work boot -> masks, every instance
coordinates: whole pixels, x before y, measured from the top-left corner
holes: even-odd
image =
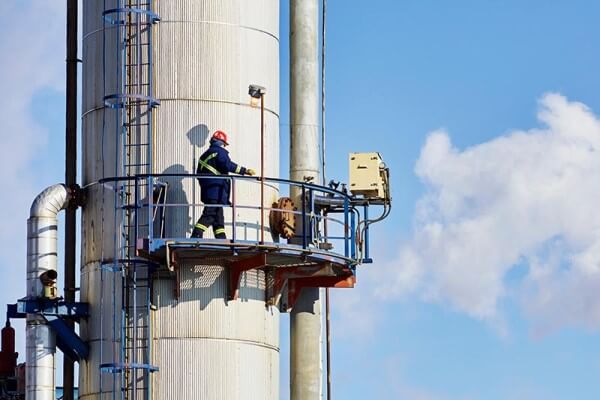
[[[190,237],[193,238],[202,238],[204,233],[203,230],[199,229],[200,228],[195,227],[192,232]]]
[[[226,239],[225,229],[224,227],[220,227],[215,229],[214,230],[214,234],[216,239]]]
[[[194,226],[194,228],[191,235],[191,238],[201,238],[203,237],[203,233],[208,229],[208,226],[201,224],[203,223],[197,222]]]

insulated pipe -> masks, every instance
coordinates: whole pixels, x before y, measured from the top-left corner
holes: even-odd
[[[290,7],[290,137],[290,178],[295,181],[316,183],[320,182],[319,143],[319,116],[318,112],[319,100],[318,91],[319,87],[318,70],[318,0],[290,0]],[[292,310],[290,318],[290,400],[321,400],[322,385],[321,340],[321,305],[319,288],[303,288]],[[300,194],[297,190],[291,194],[296,204],[301,204]],[[300,225],[296,232],[303,231]]]
[[[31,206],[30,217],[27,222],[27,298],[32,299],[43,297],[44,288],[39,276],[50,271],[57,271],[57,213],[66,208],[71,198],[70,193],[65,185],[58,184],[49,187],[38,195]],[[56,340],[54,333],[41,316],[28,313],[26,325],[26,399],[31,400],[55,400],[55,362]]]

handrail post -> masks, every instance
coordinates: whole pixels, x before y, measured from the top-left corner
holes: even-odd
[[[310,187],[308,195],[309,211],[310,211],[308,219],[308,223],[309,227],[308,231],[309,239],[308,243],[312,242],[313,238],[314,229],[313,224],[313,217],[315,208],[314,207],[314,202],[313,189],[311,188]]]
[[[264,100],[265,94],[261,92],[261,239],[260,244],[264,244],[264,180],[265,176],[264,171],[264,151],[265,119],[265,115]]]
[[[363,213],[365,223],[364,234],[362,239],[364,248],[364,255],[362,258],[365,260],[370,260],[369,238],[369,223],[368,225],[369,216],[368,205],[365,205],[364,208],[364,215]]]
[[[302,249],[306,249],[307,245],[306,234],[306,187],[304,183],[302,183],[301,190],[302,199],[301,197],[302,213]]]
[[[232,177],[231,176],[231,180],[232,202],[232,240],[235,245],[236,241],[236,225],[237,227],[236,220],[236,187],[235,182],[236,184],[236,179]],[[234,252],[235,254],[235,250],[234,248]]]
[[[350,238],[351,244],[350,242],[351,254],[351,258],[354,259],[356,258],[356,242],[355,231],[356,233],[355,224],[355,220],[356,216],[354,211],[350,213],[351,217],[351,227]]]
[[[152,211],[154,207],[153,200],[153,179],[152,175],[148,175],[147,179],[147,183],[148,211],[148,216],[147,214],[148,222],[148,236],[149,242],[153,240],[154,235],[153,234],[153,230]]]
[[[134,186],[134,202],[133,206],[134,218],[134,228],[133,237],[135,242],[134,244],[137,248],[137,241],[139,230],[139,209],[140,211],[139,202],[139,181],[136,175]],[[131,229],[130,227],[126,229]],[[135,256],[135,250],[134,253]]]
[[[348,199],[346,196],[344,199],[344,253],[345,257],[349,257],[349,252],[348,233],[348,216],[349,208]]]

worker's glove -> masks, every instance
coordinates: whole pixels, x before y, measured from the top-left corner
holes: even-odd
[[[247,170],[246,168],[246,174],[250,176],[254,176],[256,175],[256,171],[252,169],[248,168]]]

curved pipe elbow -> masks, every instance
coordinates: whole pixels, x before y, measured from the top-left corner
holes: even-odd
[[[44,217],[51,218],[56,217],[59,212],[68,206],[72,196],[70,191],[66,185],[62,184],[56,184],[47,188],[38,195],[33,202],[30,211],[30,217]]]

